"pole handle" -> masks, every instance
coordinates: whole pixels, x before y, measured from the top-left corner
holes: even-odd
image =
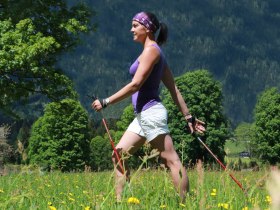
[[[89,94],[85,95],[94,101],[98,99],[95,95],[90,96]]]

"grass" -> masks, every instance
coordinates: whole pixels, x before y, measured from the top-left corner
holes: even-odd
[[[228,156],[237,157],[239,157],[239,153],[244,151],[248,151],[248,146],[246,142],[236,142],[229,140],[227,140],[225,144],[224,149],[226,152]]]
[[[248,191],[247,195],[236,185],[226,171],[204,171],[199,165],[197,168],[189,171],[188,173],[191,185],[191,189],[184,204],[180,204],[178,196],[174,189],[168,172],[162,169],[157,169],[139,170],[133,173],[131,183],[126,185],[121,203],[116,203],[114,188],[114,175],[112,171],[108,172],[59,173],[61,172],[44,173],[38,170],[32,171],[27,170],[20,173],[0,177],[0,209],[85,209],[168,209],[230,209],[253,209],[257,207],[260,209],[269,209],[270,199],[267,189],[265,187],[265,181],[268,175],[268,171],[248,172],[233,172],[236,177]]]

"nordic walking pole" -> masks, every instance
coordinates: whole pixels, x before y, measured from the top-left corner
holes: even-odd
[[[110,143],[112,147],[114,153],[117,159],[118,163],[117,165],[119,165],[123,174],[125,175],[125,172],[123,166],[121,162],[121,160],[117,151],[115,147],[114,142],[110,134],[109,128],[108,128],[106,120],[105,120],[103,112],[101,110],[102,121],[107,133],[109,137]],[[92,96],[86,95],[93,100],[96,100],[99,99],[95,96],[94,95]]]
[[[217,157],[209,148],[201,139],[200,137],[193,133],[193,134],[199,141],[208,151],[215,159],[220,165],[225,171],[226,169],[226,167]],[[244,193],[245,191],[245,190],[240,182],[230,173],[229,174],[229,175],[236,184],[241,188]]]

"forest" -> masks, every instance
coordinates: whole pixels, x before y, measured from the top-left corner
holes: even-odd
[[[86,95],[94,94],[100,97],[106,97],[115,92],[131,79],[127,72],[130,65],[141,51],[141,47],[132,41],[130,30],[132,16],[139,11],[150,11],[155,13],[161,21],[167,23],[169,30],[169,36],[167,44],[163,48],[164,52],[175,77],[190,71],[201,69],[205,69],[211,72],[217,80],[222,81],[225,112],[234,128],[241,122],[252,122],[254,107],[259,93],[270,87],[279,87],[280,75],[279,55],[280,47],[279,29],[280,13],[280,3],[276,0],[251,0],[247,1],[241,0],[228,2],[224,0],[212,0],[208,1],[198,0],[179,1],[173,2],[162,0],[160,4],[156,1],[145,2],[137,0],[130,2],[120,0],[116,1],[84,1],[93,13],[91,19],[94,29],[88,33],[80,35],[81,41],[76,48],[60,54],[56,64],[72,81],[82,103],[85,108],[90,112],[90,102]],[[20,118],[26,118],[36,119],[42,112],[42,106],[38,106],[38,96],[24,102],[17,102],[12,106],[21,113]],[[123,108],[130,102],[127,100],[114,107],[107,115],[110,118],[119,118]],[[10,121],[5,113],[1,112],[1,122]],[[29,1],[20,1],[23,7]],[[69,6],[76,1],[68,1]],[[30,5],[30,10],[35,9]],[[94,119],[98,117],[93,114]]]
[[[225,112],[234,128],[241,122],[252,122],[254,109],[258,94],[270,87],[280,87],[280,30],[279,26],[280,18],[280,2],[276,0],[237,0],[233,1],[219,0],[211,0],[207,1],[201,0],[155,1],[103,1],[98,0],[94,1],[88,1],[88,5],[97,12],[93,19],[97,24],[97,30],[92,34],[83,36],[83,43],[75,51],[63,56],[59,64],[74,82],[83,105],[88,109],[90,103],[85,94],[96,94],[101,97],[106,97],[112,94],[129,81],[128,68],[141,51],[141,46],[133,42],[130,31],[132,15],[140,11],[150,11],[155,13],[161,21],[167,23],[169,30],[169,36],[167,44],[163,47],[164,53],[175,76],[179,76],[189,71],[200,69],[205,69],[211,72],[222,84]],[[121,113],[129,101],[118,106],[109,113],[107,117],[117,118],[116,113]]]

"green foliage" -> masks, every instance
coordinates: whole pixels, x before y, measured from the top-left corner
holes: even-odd
[[[1,107],[7,107],[10,103],[23,97],[28,98],[30,93],[40,92],[52,97],[56,96],[59,97],[67,95],[74,95],[71,81],[64,75],[60,72],[52,69],[50,65],[53,65],[47,57],[60,48],[60,46],[53,37],[45,37],[41,32],[36,32],[31,19],[26,19],[21,21],[15,26],[13,26],[10,20],[0,21],[0,60],[1,78],[0,82],[1,90]]]
[[[37,32],[41,32],[45,36],[50,36],[54,38],[61,46],[60,53],[71,48],[75,47],[79,40],[79,34],[90,31],[96,27],[90,22],[90,18],[94,13],[86,5],[82,3],[72,2],[70,6],[70,1],[62,0],[52,1],[54,0],[47,0],[43,1],[37,0],[20,0],[16,1],[9,1],[5,6],[3,11],[5,19],[11,19],[14,25],[21,20],[29,18],[33,20]],[[56,57],[58,55],[59,51],[57,51],[55,55]]]
[[[133,120],[135,117],[134,110],[132,104],[131,104],[125,108],[121,116],[119,121],[117,123],[117,127],[118,131],[125,131],[129,125]]]
[[[52,102],[46,106],[44,116],[41,117],[33,124],[28,148],[28,156],[30,163],[42,165],[52,169],[59,169],[63,171],[80,170],[88,163],[89,150],[88,127],[87,128],[88,122],[87,114],[83,107],[77,101],[70,99],[65,99],[60,102]]]
[[[112,151],[113,151],[111,146],[109,138],[107,134],[105,134],[104,137],[100,136],[97,136],[92,139],[90,144],[91,152],[91,164],[90,164],[92,169],[97,171],[104,170],[112,169],[113,168],[112,157],[111,159]]]
[[[256,153],[258,154],[262,161],[267,162],[271,164],[275,164],[280,162],[280,155],[279,157],[280,151],[280,94],[277,88],[271,88],[266,90],[259,96],[258,101],[256,105],[255,112],[255,145]]]
[[[77,97],[76,92],[73,87],[72,81],[57,67],[56,62],[61,54],[77,45],[79,40],[79,35],[92,29],[89,17],[91,16],[90,10],[82,4],[69,7],[64,0],[53,1],[51,0],[42,1],[38,0],[21,0],[17,1],[5,1],[1,12],[0,29],[0,83],[1,93],[0,106],[2,110],[11,111],[11,105],[16,102],[22,101],[27,102],[31,96],[40,94],[46,96],[52,100],[58,101],[64,98],[69,97],[73,98]]]
[[[196,70],[198,71],[189,72],[177,78],[176,79],[176,84],[187,104],[191,113],[206,123],[207,131],[205,135],[206,143],[219,158],[223,159],[224,155],[224,149],[225,140],[229,137],[228,124],[223,112],[221,87],[220,83],[214,80],[209,72],[205,70]],[[192,137],[186,130],[186,121],[177,107],[173,102],[168,91],[165,89],[163,92],[163,102],[168,110],[169,114],[169,127],[177,149],[179,151],[181,151],[181,146],[183,141],[187,141],[187,145],[184,150],[185,154],[184,155],[186,159],[193,162],[197,159],[202,159],[206,161],[213,160],[212,158],[206,150],[200,146],[199,142]]]

